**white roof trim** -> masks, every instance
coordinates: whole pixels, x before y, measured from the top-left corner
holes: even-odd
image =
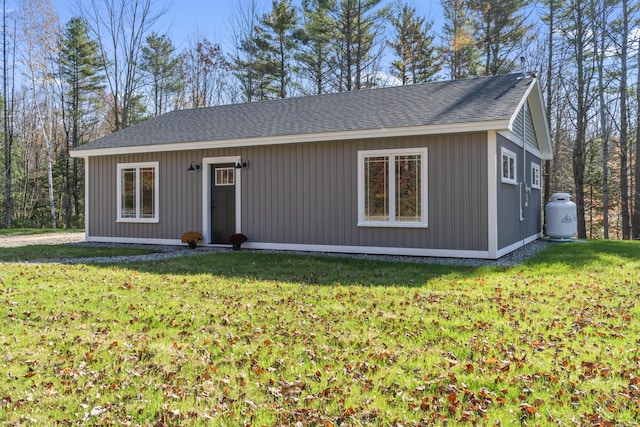
[[[532,82],[509,121],[508,130],[513,131],[513,125],[520,111],[523,107],[525,102],[529,101],[530,105],[530,112],[533,123],[540,148],[540,158],[543,160],[551,160],[553,156],[550,132],[544,109],[544,103],[539,83],[537,78],[533,78]]]
[[[98,156],[128,154],[206,149],[257,146],[314,142],[406,136],[458,133],[509,129],[510,123],[506,120],[494,120],[478,122],[444,124],[383,129],[374,129],[325,133],[303,134],[235,139],[211,141],[187,142],[163,144],[80,150],[74,150],[70,152],[71,157],[84,158]]]

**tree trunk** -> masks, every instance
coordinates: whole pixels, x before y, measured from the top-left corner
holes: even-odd
[[[632,239],[636,240],[640,239],[640,79],[637,79],[636,90],[637,107],[636,112],[636,137],[635,154],[634,177],[633,217],[632,218]],[[640,70],[640,50],[638,50],[637,59],[638,66]]]
[[[554,44],[555,18],[555,1],[551,0],[549,4],[549,23],[548,44],[547,59],[546,106],[547,123],[551,128],[551,118],[552,100],[553,94],[552,90],[553,68],[553,58],[554,54],[553,50]],[[544,181],[543,200],[543,205],[546,205],[550,201],[552,166],[551,160],[546,160],[544,164],[544,173],[543,177]],[[544,222],[546,228],[546,216]]]
[[[8,93],[8,86],[9,82],[7,60],[7,17],[6,0],[3,0],[3,116],[4,122],[3,126],[4,146],[4,153],[5,199],[4,203],[5,213],[4,224],[6,228],[11,228],[13,209],[12,186],[12,147],[13,137],[10,122],[10,107]]]
[[[627,95],[627,55],[628,33],[628,13],[627,0],[622,0],[623,16],[621,50],[620,91],[620,176],[621,198],[622,238],[627,241],[631,236],[629,200],[628,150]]]
[[[575,13],[575,39],[574,44],[577,72],[576,115],[576,132],[573,151],[573,173],[575,189],[577,217],[577,232],[578,238],[586,238],[585,210],[584,187],[585,157],[585,142],[587,122],[587,86],[585,64],[585,52],[586,28],[583,6],[580,1],[573,5]]]
[[[600,114],[600,124],[602,144],[602,156],[601,160],[602,172],[602,211],[603,239],[609,239],[609,186],[608,182],[609,174],[609,133],[607,121],[607,108],[605,100],[604,67],[604,53],[606,49],[605,41],[606,37],[606,24],[607,20],[606,7],[602,6],[600,21],[598,28],[600,33],[599,38],[594,38],[594,50],[596,57],[598,73],[598,90]]]

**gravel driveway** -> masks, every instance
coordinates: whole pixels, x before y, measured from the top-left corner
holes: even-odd
[[[85,242],[85,234],[80,232],[69,232],[67,233],[48,233],[32,235],[12,236],[0,236],[0,248],[17,247],[33,245],[50,245],[70,243]]]

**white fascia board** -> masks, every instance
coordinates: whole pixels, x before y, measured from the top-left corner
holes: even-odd
[[[80,150],[70,151],[71,157],[83,158],[97,156],[177,151],[222,148],[230,148],[286,144],[360,139],[439,134],[477,132],[506,129],[509,125],[509,120],[495,120],[476,122],[444,124],[384,129],[376,129],[323,133],[287,135],[281,136],[259,137],[213,141],[186,142],[138,146]]]
[[[544,160],[551,160],[553,157],[553,151],[549,126],[544,108],[544,102],[541,90],[539,84],[536,85],[537,90],[532,94],[530,102],[533,112],[531,110],[532,118],[538,139],[543,143],[540,147],[541,153],[541,158]],[[540,140],[539,134],[543,133],[544,137]]]

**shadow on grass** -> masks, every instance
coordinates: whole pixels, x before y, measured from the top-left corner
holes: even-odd
[[[405,286],[406,287],[421,286],[435,278],[449,277],[453,280],[478,275],[478,268],[458,266],[404,262],[389,262],[344,256],[301,255],[299,254],[244,251],[240,252],[223,252],[170,259],[159,262],[120,264],[119,267],[134,269],[139,272],[155,274],[188,275],[209,275],[248,280],[272,281],[319,285]]]
[[[514,269],[528,269],[535,273],[545,274],[548,270],[560,265],[573,269],[582,269],[596,265],[615,265],[627,262],[640,262],[640,242],[594,240],[562,244],[551,244],[532,258],[515,267],[491,266],[479,267],[375,260],[358,257],[310,255],[245,251],[239,252],[222,252],[171,259],[156,262],[119,264],[119,267],[154,274],[208,275],[238,279],[285,282],[320,285],[394,286],[415,287],[423,286],[434,279],[455,280],[479,278]]]
[[[305,255],[282,252],[276,253],[253,251],[207,253],[154,261],[93,264],[96,268],[117,268],[158,275],[207,275],[239,280],[252,280],[321,285],[398,286],[411,287],[423,286],[434,279],[457,280],[479,278],[513,269],[526,269],[543,274],[560,267],[579,269],[600,265],[616,265],[629,262],[640,262],[640,242],[606,241],[579,241],[574,243],[549,244],[547,248],[517,267],[506,267],[492,266],[480,267],[432,264],[417,262],[384,261],[359,257],[341,256]],[[122,248],[91,248],[96,253],[86,254],[89,248],[74,247],[82,252],[81,256],[126,256]],[[52,259],[80,257],[60,253],[61,244],[54,247],[40,246],[35,248]],[[3,255],[19,258],[20,248],[12,248],[13,255]],[[24,259],[43,258],[31,252]]]

